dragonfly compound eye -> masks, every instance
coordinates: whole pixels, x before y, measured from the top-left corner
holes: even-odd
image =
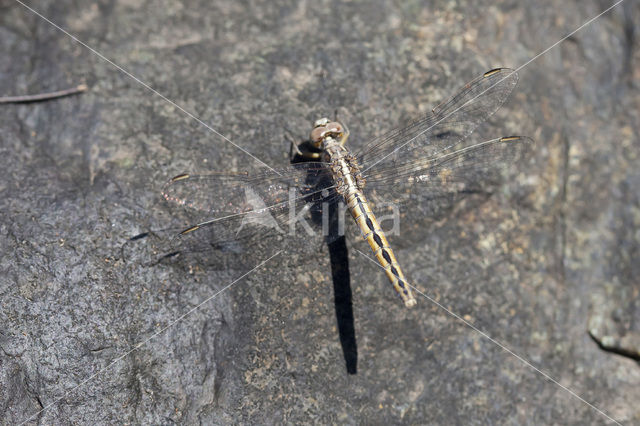
[[[339,137],[341,136],[343,132],[343,128],[341,124],[337,122],[330,122],[325,125],[325,127],[327,130],[328,135],[335,137]]]
[[[334,122],[329,122],[324,125],[316,127],[312,130],[310,137],[312,143],[313,143],[317,146],[319,146],[325,138],[330,137],[338,139],[343,135],[343,127],[340,123]]]
[[[312,131],[310,135],[310,139],[312,143],[318,146],[322,143],[322,141],[327,135],[327,128],[323,126],[318,126],[320,127],[315,127]]]

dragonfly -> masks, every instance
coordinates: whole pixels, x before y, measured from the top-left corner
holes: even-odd
[[[475,143],[469,135],[504,103],[517,83],[518,77],[516,71],[506,68],[497,68],[486,72],[463,87],[456,94],[416,120],[371,140],[358,150],[351,152],[346,144],[350,134],[345,124],[324,117],[314,123],[308,140],[298,145],[292,144],[292,156],[302,160],[277,169],[248,171],[241,173],[181,174],[170,179],[162,188],[162,195],[169,203],[203,215],[203,219],[174,233],[170,249],[164,257],[174,256],[186,247],[207,247],[233,251],[233,244],[248,238],[259,238],[270,233],[304,238],[310,241],[313,232],[303,225],[304,232],[297,230],[296,225],[302,214],[322,215],[323,240],[330,241],[343,232],[335,224],[336,205],[342,204],[350,213],[387,277],[391,285],[406,307],[414,307],[416,303],[411,287],[374,212],[376,206],[392,204],[399,207],[415,205],[426,214],[437,215],[458,196],[464,196],[497,181],[505,168],[512,166],[525,157],[534,141],[524,136],[507,136]]]

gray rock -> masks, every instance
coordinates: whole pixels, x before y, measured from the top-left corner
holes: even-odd
[[[250,251],[202,254],[155,265],[143,262],[145,240],[127,242],[130,236],[169,224],[174,212],[159,195],[165,180],[184,171],[243,171],[262,167],[255,160],[19,4],[4,0],[0,5],[0,96],[51,91],[87,82],[89,92],[51,102],[0,106],[0,322],[0,415],[5,424],[339,423],[356,424],[601,424],[608,418],[422,296],[412,311],[399,303],[379,270],[355,250],[368,250],[358,238],[345,244],[311,251],[303,239],[287,242],[290,249],[207,301],[276,251],[267,239]],[[270,166],[288,164],[288,137],[306,138],[311,121],[336,111],[349,126],[354,147],[426,111],[490,67],[520,67],[520,83],[503,108],[483,126],[478,137],[525,134],[537,141],[530,164],[488,197],[463,200],[446,217],[436,220],[409,214],[402,237],[391,240],[399,260],[417,288],[618,421],[639,424],[640,372],[637,364],[639,311],[640,183],[638,3],[628,0],[527,65],[528,61],[608,6],[600,2],[413,2],[278,2],[92,2],[32,1],[34,9]]]

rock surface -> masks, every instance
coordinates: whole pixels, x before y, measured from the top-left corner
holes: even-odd
[[[564,386],[619,422],[640,423],[640,378],[638,336],[640,332],[640,94],[639,3],[628,0],[530,63],[531,59],[608,6],[602,2],[437,1],[433,2],[164,1],[28,2],[33,9],[97,51],[92,52],[18,2],[0,0],[0,96],[51,91],[87,82],[86,94],[48,102],[0,106],[0,322],[0,416],[5,424],[205,423],[490,424],[605,424],[609,419],[567,391]],[[337,110],[350,129],[354,146],[430,109],[475,76],[497,66],[520,67],[520,83],[503,108],[481,130],[488,135],[526,134],[537,141],[530,166],[489,198],[458,204],[448,217],[436,221],[412,216],[402,237],[390,240],[405,270],[422,292],[561,383],[562,388],[422,296],[416,308],[406,311],[388,287],[384,275],[355,249],[368,249],[357,238],[329,251],[326,245],[309,255],[302,240],[217,295],[220,291],[275,252],[266,243],[222,267],[186,261],[151,266],[124,256],[128,237],[162,225],[172,212],[158,194],[165,179],[185,171],[239,171],[261,167],[257,161],[127,75],[131,74],[272,167],[288,164],[288,137],[305,138],[311,121]]]

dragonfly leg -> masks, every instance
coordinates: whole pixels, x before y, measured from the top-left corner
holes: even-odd
[[[292,140],[290,140],[290,160],[297,156],[303,156],[303,154],[298,145]]]
[[[339,140],[340,145],[343,146],[345,145],[350,133],[347,126],[343,122],[339,121],[338,116],[338,110],[337,107],[334,111],[334,121],[338,123],[342,126],[343,130],[343,133]]]
[[[310,160],[319,160],[323,157],[321,152],[314,152],[309,150],[303,149],[306,147],[302,146],[303,150],[301,150],[301,145],[296,144],[292,141],[290,151],[290,160],[293,161],[296,157],[305,159]]]
[[[344,146],[345,145],[350,134],[350,133],[346,125],[342,123],[339,123],[342,125],[343,129],[343,134],[339,142],[341,146]]]
[[[292,163],[296,158],[300,159],[300,158],[308,160],[320,160],[322,157],[322,152],[316,152],[311,150],[308,142],[304,142],[300,144],[296,143],[292,138],[285,134],[286,139],[290,141],[290,151],[289,156]]]

